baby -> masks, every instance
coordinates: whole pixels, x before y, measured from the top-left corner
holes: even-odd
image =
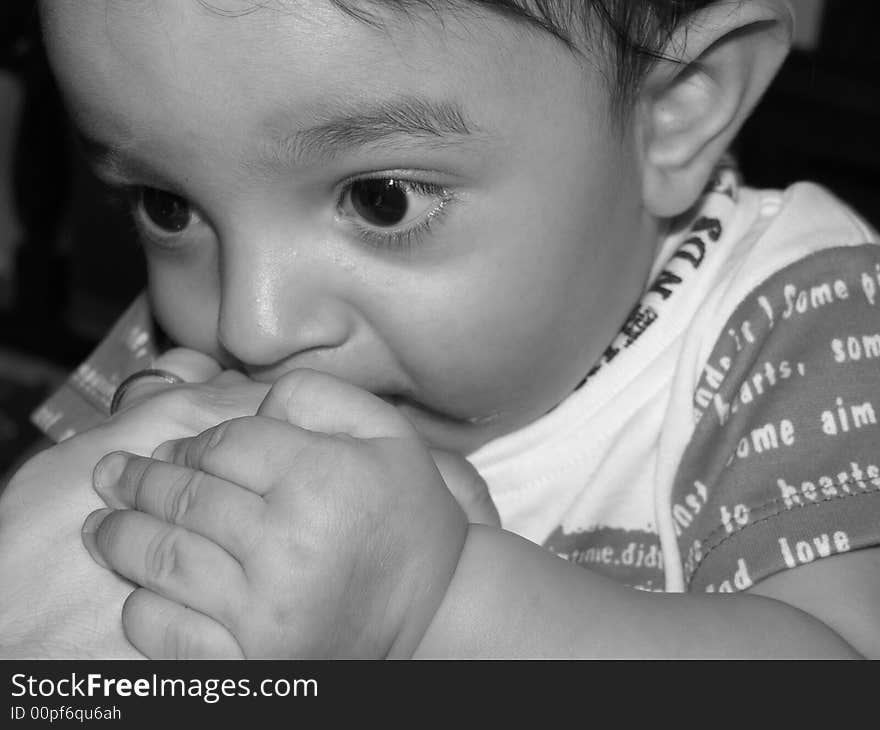
[[[880,387],[880,250],[876,233],[826,191],[805,182],[779,192],[744,188],[725,152],[786,56],[793,20],[782,1],[423,0],[217,0],[41,2],[49,56],[96,174],[129,196],[149,267],[149,308],[134,309],[116,333],[145,333],[149,314],[181,351],[158,366],[192,384],[133,389],[105,430],[157,398],[184,400],[201,382],[260,391],[252,409],[139,452],[114,450],[95,466],[94,487],[109,507],[88,516],[82,538],[96,561],[141,586],[127,599],[122,617],[127,638],[146,656],[346,657],[499,656],[880,656],[880,457],[875,395]],[[55,400],[41,414],[57,435],[84,430],[92,416],[71,417]],[[154,353],[145,337],[131,340],[121,374],[148,366]],[[105,382],[87,365],[70,387]]]

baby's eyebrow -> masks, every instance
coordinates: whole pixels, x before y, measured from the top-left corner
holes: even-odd
[[[343,109],[331,114],[324,114],[316,125],[290,133],[279,132],[277,120],[267,125],[269,139],[261,152],[262,162],[270,165],[305,166],[329,162],[356,149],[391,142],[402,137],[413,137],[434,148],[454,147],[486,136],[485,132],[466,116],[459,104],[450,100],[437,101],[413,96],[404,96],[379,101],[357,109]]]
[[[435,100],[408,95],[359,105],[352,103],[335,104],[335,109],[326,109],[314,115],[316,123],[311,126],[290,131],[290,114],[275,114],[261,124],[255,156],[243,162],[243,167],[267,170],[273,172],[298,167],[321,166],[357,149],[386,146],[392,148],[408,138],[418,140],[422,149],[441,150],[484,142],[494,136],[467,117],[459,103],[449,100]],[[112,142],[104,142],[77,128],[76,137],[79,148],[99,175],[108,180],[122,181],[135,177],[169,189],[173,188],[171,181],[145,159],[136,154],[141,139],[129,132]]]
[[[132,153],[136,148],[136,142],[132,139],[120,142],[107,143],[92,137],[77,127],[73,132],[76,146],[95,172],[105,179],[120,182],[132,177],[151,180],[165,187],[172,187],[171,183],[165,176],[146,161],[140,159]]]

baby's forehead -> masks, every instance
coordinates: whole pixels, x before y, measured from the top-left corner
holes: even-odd
[[[179,0],[171,4],[153,0],[86,0],[75,3],[49,3],[50,41],[57,46],[55,66],[80,118],[93,119],[93,136],[112,149],[136,140],[140,157],[181,158],[181,149],[230,158],[234,150],[243,161],[261,168],[266,157],[292,159],[326,162],[328,150],[353,149],[380,138],[390,143],[407,140],[416,157],[475,146],[498,153],[547,128],[605,116],[603,79],[562,58],[558,46],[542,37],[507,33],[508,24],[460,33],[439,22],[380,29],[342,13],[331,0],[301,0],[261,6],[247,0]],[[318,128],[303,139],[300,130]],[[541,114],[524,112],[537,104]]]
[[[235,35],[237,46],[226,49],[230,57],[242,57],[242,49],[252,50],[273,43],[284,44],[283,34],[295,26],[303,32],[308,31],[314,46],[325,45],[328,53],[338,59],[346,55],[346,48],[328,28],[343,23],[354,37],[369,32],[395,47],[426,38],[453,40],[456,50],[500,47],[501,36],[526,37],[551,45],[562,55],[571,52],[554,39],[554,32],[543,32],[539,23],[523,22],[523,17],[507,13],[502,9],[519,5],[519,0],[488,2],[481,0],[180,0],[170,3],[159,0],[81,0],[75,3],[59,3],[52,0],[38,0],[44,22],[48,27],[97,33],[104,31],[112,39],[114,34],[121,46],[125,44],[145,44],[155,41],[174,43],[177,36],[187,36],[207,29],[219,41],[230,33]],[[431,73],[443,73],[443,67],[434,67]]]
[[[283,57],[299,61],[290,73],[315,70],[316,79],[375,66],[376,83],[382,83],[381,74],[396,73],[381,62],[391,60],[400,68],[418,69],[425,78],[450,77],[462,55],[473,64],[469,76],[476,77],[487,71],[486,64],[518,69],[519,74],[541,64],[536,49],[540,47],[544,55],[564,56],[567,52],[547,37],[529,33],[524,44],[523,25],[504,18],[502,14],[483,12],[480,17],[461,14],[461,7],[483,5],[469,2],[407,2],[346,0],[180,0],[171,4],[157,0],[82,0],[73,4],[41,0],[50,43],[77,46],[77,53],[67,59],[79,65],[111,48],[121,60],[160,70],[163,56],[187,57],[193,49],[212,53],[211,62],[198,69],[205,78],[239,69],[244,73],[255,71],[251,79],[255,88],[261,84],[259,60]],[[455,83],[469,83],[471,79],[458,77]],[[308,64],[307,53],[318,63]],[[276,66],[271,73],[285,72]]]
[[[292,18],[304,25],[312,25],[319,35],[322,24],[341,18],[381,34],[426,32],[431,30],[453,35],[460,44],[486,45],[500,29],[510,33],[535,36],[552,43],[562,40],[558,50],[573,49],[567,34],[524,9],[532,0],[176,0],[173,4],[157,0],[82,0],[82,2],[64,4],[81,9],[91,8],[104,14],[107,19],[129,17],[151,18],[167,29],[173,29],[175,22],[248,19],[256,27],[270,32],[281,18]],[[62,5],[51,0],[38,0],[47,10]]]

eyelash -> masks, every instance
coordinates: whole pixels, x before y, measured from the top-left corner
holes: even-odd
[[[440,201],[420,222],[406,229],[394,231],[383,231],[352,222],[360,239],[372,247],[388,249],[396,251],[404,251],[421,243],[434,227],[441,223],[451,205],[458,200],[458,195],[446,188],[437,184],[403,178],[387,173],[357,177],[344,183],[337,202],[337,210],[341,211],[344,201],[356,183],[373,180],[393,180],[402,185],[407,192],[437,197]]]
[[[145,188],[150,186],[117,182],[111,182],[104,180],[103,185],[103,199],[106,205],[119,211],[127,217],[131,227],[131,233],[143,245],[144,238],[148,240],[151,244],[169,250],[176,249],[176,244],[169,243],[169,239],[177,239],[181,234],[165,233],[157,230],[157,226],[150,221],[139,209],[141,203],[140,196]],[[190,212],[200,220],[201,216],[195,209]]]
[[[356,183],[371,180],[393,180],[401,184],[406,192],[427,196],[435,196],[439,203],[418,223],[402,230],[383,231],[352,220],[348,221],[361,241],[374,248],[396,251],[405,251],[421,243],[436,225],[442,222],[451,205],[459,199],[456,193],[441,185],[399,177],[388,173],[369,176],[362,176],[349,180],[344,183],[337,200],[336,209],[341,212],[344,201]],[[169,242],[180,237],[185,231],[176,234],[163,232],[140,209],[142,192],[146,185],[110,185],[109,190],[110,200],[127,208],[137,232],[157,246],[171,249],[175,246]],[[192,214],[201,220],[200,214],[193,208]]]

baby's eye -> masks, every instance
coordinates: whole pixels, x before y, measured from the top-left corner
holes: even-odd
[[[354,211],[367,222],[374,225],[386,227],[397,226],[405,219],[410,206],[407,189],[405,183],[392,179],[368,179],[354,182],[349,189],[350,200]]]
[[[172,193],[156,188],[145,186],[140,186],[132,190],[136,216],[146,224],[154,232],[162,236],[172,236],[182,232],[199,218],[186,199]]]
[[[439,185],[386,176],[356,180],[348,184],[343,191],[339,207],[342,214],[355,225],[359,235],[370,244],[397,246],[411,243],[424,233],[454,196]]]

